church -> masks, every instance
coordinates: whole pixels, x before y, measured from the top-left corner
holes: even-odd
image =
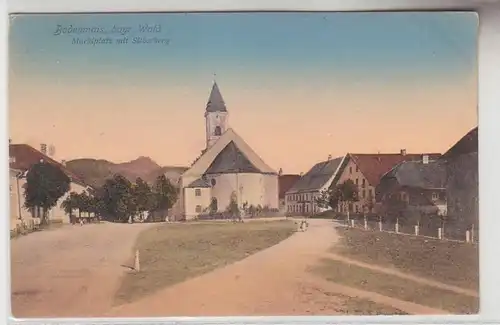
[[[269,167],[235,131],[228,127],[228,112],[226,106],[215,80],[205,109],[206,139],[206,148],[202,151],[202,155],[194,162],[190,168],[181,175],[180,182],[180,197],[177,205],[180,209],[179,213],[187,220],[192,219],[201,214],[206,214],[210,212],[222,212],[226,211],[231,201],[231,196],[241,210],[244,205],[273,209],[279,209],[278,176],[276,171]]]

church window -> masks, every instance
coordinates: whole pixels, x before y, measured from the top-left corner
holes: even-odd
[[[195,196],[201,196],[201,189],[195,189]]]
[[[217,136],[221,136],[221,128],[220,126],[216,126],[214,130],[214,135]]]
[[[202,209],[201,205],[196,205],[195,211],[197,212],[195,213],[201,213]]]
[[[211,185],[214,186],[216,185],[216,180],[215,179],[211,179]]]

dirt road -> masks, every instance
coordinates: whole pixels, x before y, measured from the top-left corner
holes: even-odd
[[[16,317],[80,317],[101,315],[110,308],[113,296],[125,268],[120,265],[130,257],[136,237],[149,224],[119,224],[104,223],[79,226],[68,226],[55,230],[49,230],[31,234],[11,241],[12,314]]]

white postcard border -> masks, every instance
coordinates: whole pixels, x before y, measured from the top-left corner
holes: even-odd
[[[325,324],[329,323],[392,324],[415,323],[427,324],[450,323],[454,324],[491,323],[500,323],[500,263],[496,249],[500,244],[500,213],[497,208],[500,179],[500,132],[496,129],[500,121],[500,1],[492,0],[458,0],[454,1],[446,0],[357,0],[323,0],[309,1],[261,0],[252,2],[239,0],[211,1],[163,0],[82,0],[78,1],[52,0],[10,0],[2,3],[1,38],[0,47],[2,55],[0,70],[3,77],[0,82],[0,89],[3,95],[0,104],[3,121],[0,125],[5,138],[1,145],[3,158],[0,176],[6,184],[8,178],[7,169],[8,154],[7,77],[7,55],[8,21],[6,13],[69,12],[99,12],[206,11],[269,10],[342,11],[383,10],[476,10],[480,13],[479,57],[479,152],[479,183],[481,240],[480,245],[480,279],[481,315],[465,316],[358,316],[306,317],[225,317],[126,319],[45,319],[13,320],[10,316],[10,272],[9,237],[6,230],[2,232],[1,248],[4,268],[1,276],[0,289],[3,294],[0,312],[3,319],[26,324],[154,324],[179,323],[214,324]],[[8,229],[8,197],[7,187],[3,185],[0,204],[4,209],[4,229]]]

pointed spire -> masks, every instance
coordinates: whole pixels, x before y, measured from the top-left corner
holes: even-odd
[[[227,112],[225,104],[217,84],[215,80],[215,73],[214,76],[214,81],[212,89],[207,103],[206,110],[208,112]]]

